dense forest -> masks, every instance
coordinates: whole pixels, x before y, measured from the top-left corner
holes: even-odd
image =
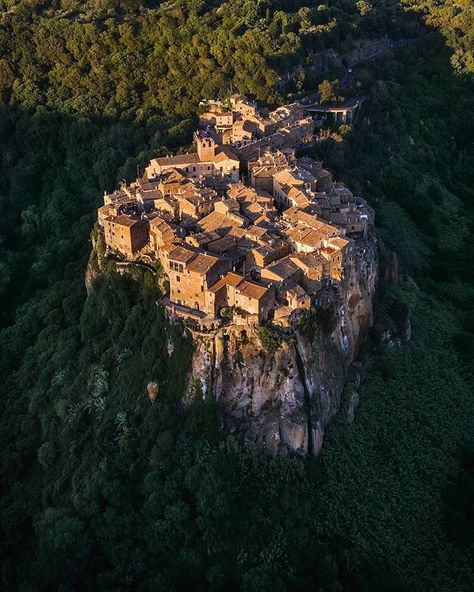
[[[474,154],[474,11],[469,0],[441,4],[432,0],[339,0],[319,5],[302,0],[180,0],[167,2],[131,0],[0,0],[0,325],[1,419],[0,544],[2,590],[72,590],[415,591],[471,591],[474,585],[474,401],[472,389],[474,350],[473,292]],[[374,327],[363,355],[366,371],[355,421],[349,425],[344,405],[328,432],[320,459],[270,458],[248,449],[220,430],[217,411],[211,402],[197,402],[185,410],[181,403],[193,345],[184,332],[166,322],[155,283],[144,274],[128,279],[105,273],[88,297],[83,283],[95,214],[102,193],[133,177],[150,156],[188,148],[200,99],[236,90],[275,105],[300,92],[314,91],[324,79],[341,79],[345,65],[332,64],[324,73],[310,67],[315,56],[331,49],[343,56],[359,40],[386,37],[404,42],[380,58],[358,64],[345,94],[367,94],[362,113],[352,129],[335,130],[312,152],[375,208],[382,264],[398,253],[399,286],[380,285]],[[145,386],[152,379],[160,381],[159,400],[151,406]],[[399,339],[388,345],[380,336],[388,329]]]

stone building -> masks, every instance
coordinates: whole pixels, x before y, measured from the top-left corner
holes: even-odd
[[[123,214],[120,215],[107,217],[103,222],[104,233],[107,246],[127,257],[134,257],[138,251],[147,245],[148,241],[148,222],[140,219],[135,219]]]
[[[178,244],[168,255],[167,267],[170,284],[170,300],[179,304],[198,311],[209,312],[208,299],[208,290],[229,267],[228,260],[211,254],[206,251],[195,250]]]
[[[267,320],[274,303],[274,289],[257,282],[249,280],[237,273],[229,272],[212,286],[209,291],[211,300],[210,304],[213,313],[216,317],[222,308],[235,308],[241,316],[247,314],[256,317],[258,323]]]
[[[257,190],[264,191],[273,194],[273,176],[277,173],[283,170],[288,169],[294,160],[294,151],[288,151],[284,152],[280,151],[272,152],[267,151],[256,159],[249,162],[248,165],[249,180],[251,185]]]
[[[184,230],[178,225],[165,221],[162,217],[156,216],[149,221],[149,238],[150,246],[155,253],[158,253],[161,248],[168,244],[171,244],[177,242],[186,235],[185,234]]]
[[[290,326],[301,310],[309,308],[321,298],[327,285],[335,286],[343,280],[352,261],[356,242],[364,239],[373,222],[373,213],[364,201],[356,197],[341,183],[335,183],[330,173],[310,158],[295,159],[294,151],[300,139],[311,130],[301,119],[301,111],[297,105],[285,106],[271,113],[259,113],[254,103],[239,95],[231,98],[228,105],[216,100],[205,115],[209,128],[195,133],[196,152],[152,160],[146,170],[145,176],[104,197],[104,205],[98,210],[98,221],[109,249],[132,261],[140,260],[149,265],[159,260],[169,281],[170,290],[165,300],[169,314],[191,319],[208,328],[227,321],[232,312],[234,324],[262,323],[271,318],[284,327]],[[239,157],[225,143],[224,134],[236,129],[247,129],[244,124],[250,122],[256,134],[265,134],[277,124],[277,131],[264,138],[267,144],[251,139],[252,144],[235,150],[248,166],[248,178],[244,167],[240,181]],[[281,149],[288,142],[288,149]]]
[[[197,152],[167,157],[152,159],[148,167],[145,168],[147,178],[153,178],[173,169],[177,170],[189,177],[196,179],[207,176],[217,175],[230,177],[233,180],[238,181],[239,177],[239,169],[240,163],[239,159],[228,146],[219,145],[209,132],[201,131],[195,133],[195,139]]]
[[[256,103],[252,101],[243,95],[235,94],[230,98],[230,103],[232,107],[233,112],[237,113],[243,117],[254,117],[258,114],[257,107]]]

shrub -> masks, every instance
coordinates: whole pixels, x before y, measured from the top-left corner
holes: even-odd
[[[270,327],[264,326],[259,326],[258,331],[258,335],[261,342],[262,346],[268,353],[273,354],[282,346],[283,339],[280,333],[275,329]]]
[[[318,324],[316,320],[315,314],[310,310],[304,312],[299,321],[298,327],[300,334],[308,340],[308,341],[313,342],[317,334]]]
[[[234,315],[234,308],[236,308],[232,306],[230,307],[223,307],[220,311],[220,315],[222,318],[232,320]]]

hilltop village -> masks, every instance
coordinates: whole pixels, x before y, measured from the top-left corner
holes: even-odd
[[[104,238],[108,255],[126,262],[141,262],[153,267],[159,262],[169,281],[169,292],[164,299],[169,316],[193,321],[202,327],[216,327],[231,320],[236,324],[259,324],[269,320],[284,327],[289,327],[302,311],[310,308],[325,287],[337,285],[343,280],[357,250],[361,248],[373,226],[373,212],[360,197],[356,197],[317,162],[307,157],[296,158],[295,150],[314,141],[316,122],[303,104],[293,103],[270,112],[261,110],[245,96],[234,95],[227,101],[210,101],[202,104],[199,130],[194,133],[196,152],[153,159],[146,168],[143,176],[104,197],[104,205],[98,209],[98,223]]]

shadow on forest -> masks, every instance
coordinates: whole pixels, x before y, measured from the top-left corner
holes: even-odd
[[[189,142],[194,121],[162,116],[143,124],[62,114],[39,107],[36,113],[7,107],[0,114],[1,157],[0,200],[2,331],[0,338],[2,377],[2,554],[4,589],[118,589],[309,590],[406,590],[408,581],[412,590],[436,589],[438,574],[434,566],[445,544],[436,524],[442,510],[430,499],[426,510],[415,505],[428,491],[440,492],[460,437],[458,415],[446,424],[443,411],[461,388],[450,373],[446,380],[436,362],[448,360],[450,371],[462,376],[473,342],[468,307],[472,267],[473,107],[472,81],[453,74],[442,35],[427,30],[416,16],[401,18],[398,6],[393,9],[400,21],[399,36],[423,36],[421,41],[356,69],[355,90],[369,95],[358,125],[344,142],[328,142],[320,151],[327,164],[375,206],[379,230],[386,247],[399,253],[405,298],[431,300],[434,311],[444,307],[450,323],[446,343],[420,344],[383,358],[389,369],[384,375],[376,361],[372,370],[375,386],[369,386],[360,419],[353,427],[336,425],[321,460],[305,463],[293,458],[268,459],[249,452],[217,430],[215,408],[198,403],[187,415],[179,407],[192,348],[185,338],[165,322],[152,294],[131,283],[107,280],[87,302],[82,279],[89,249],[88,239],[102,192],[135,175],[136,168],[157,152],[168,153]],[[371,33],[386,34],[390,20],[378,2],[359,26]],[[153,408],[143,398],[146,379],[163,376],[162,403]],[[433,410],[426,376],[412,367],[425,362],[439,398]],[[464,574],[442,573],[452,589],[467,590]],[[457,361],[449,342],[451,333],[463,360]],[[416,275],[419,292],[409,292],[410,275]],[[395,425],[402,411],[411,430]],[[403,511],[424,525],[406,524]],[[432,557],[415,555],[434,544]],[[174,355],[168,356],[168,340],[175,344]],[[385,406],[374,407],[375,393]],[[364,480],[352,495],[350,487]],[[423,437],[421,453],[415,441]]]

